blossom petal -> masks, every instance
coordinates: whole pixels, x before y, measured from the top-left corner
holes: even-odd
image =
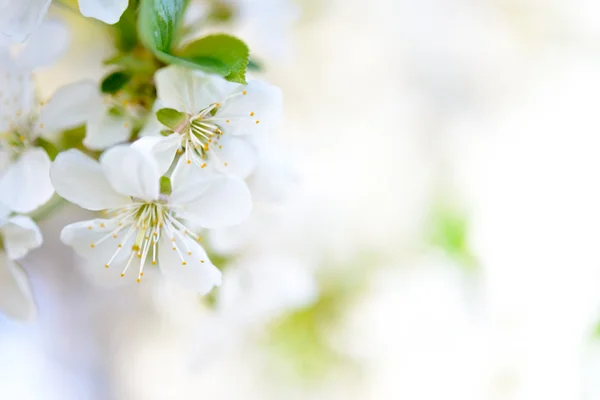
[[[261,81],[254,80],[249,82],[246,86],[241,85],[236,91],[237,95],[233,95],[219,108],[217,113],[213,119],[220,124],[221,128],[226,132],[240,135],[267,132],[277,127],[280,121],[282,113],[282,95],[280,89]]]
[[[0,8],[0,35],[5,37],[14,42],[23,42],[38,25],[45,15],[52,0],[20,0],[18,1],[4,1]]]
[[[35,115],[37,103],[36,94],[36,86],[31,72],[13,65],[7,64],[0,71],[0,100],[2,104],[0,108],[0,131],[4,132],[10,130],[11,126],[27,126],[30,122],[30,116]]]
[[[0,204],[0,226],[2,226],[6,221],[11,213],[11,210],[5,205],[1,203]]]
[[[36,313],[36,309],[31,288],[27,274],[15,261],[11,260],[4,254],[0,252],[0,312],[12,319],[24,321],[32,320]]]
[[[113,219],[96,219],[74,223],[66,226],[61,230],[61,241],[67,245],[71,246],[77,254],[96,263],[99,268],[104,268],[107,263],[118,265],[130,255],[132,243],[135,238],[135,234],[128,235],[130,226],[123,225],[119,226],[117,221]],[[111,263],[111,258],[116,255]]]
[[[49,172],[51,163],[50,159],[45,151],[39,148],[33,148],[24,152],[15,163],[11,164],[7,171],[0,179],[0,201],[16,212],[25,213],[31,212],[48,201],[54,193],[54,189],[50,180]]]
[[[78,150],[72,149],[58,155],[51,168],[50,173],[53,185],[60,196],[73,203],[83,208],[94,211],[113,208],[129,203],[130,199],[126,196],[115,191],[109,183],[103,172],[99,163]]]
[[[131,134],[131,128],[126,118],[122,116],[111,115],[106,107],[100,103],[95,112],[90,115],[86,128],[86,134],[83,143],[87,148],[95,150],[102,150],[120,143],[127,142]]]
[[[57,90],[49,101],[42,109],[40,113],[38,128],[42,136],[49,138],[63,130],[76,127],[84,123],[102,103],[102,101],[95,83],[90,80],[85,80],[64,86]]]
[[[213,154],[217,156],[216,167],[225,174],[233,175],[245,180],[254,170],[258,161],[258,153],[257,149],[246,137],[230,135],[225,135],[219,139],[218,145],[212,147]]]
[[[173,108],[177,110],[192,114],[196,114],[213,103],[222,102],[228,94],[232,92],[241,85],[230,82],[219,76],[206,74],[200,71],[196,71],[176,66],[170,66],[157,71],[155,78],[159,98],[164,107]]]
[[[119,21],[121,16],[128,6],[129,0],[79,0],[79,5],[80,11],[84,16],[94,18],[102,21],[108,24],[114,24]]]
[[[166,137],[160,136],[149,136],[143,137],[135,141],[131,146],[135,148],[150,153],[155,159],[158,165],[159,173],[162,176],[167,172],[173,163],[177,149],[180,147],[181,140],[179,134],[174,133]]]
[[[50,65],[59,59],[67,51],[70,40],[69,28],[62,22],[58,20],[44,20],[36,30],[32,34],[23,47],[22,51],[18,54],[17,59],[18,64],[22,67],[31,70],[38,67]]]
[[[235,225],[245,220],[250,214],[252,207],[251,195],[244,181],[236,177],[215,173],[206,172],[193,164],[187,165],[182,157],[172,176],[172,192],[170,202],[173,208],[177,210],[179,216],[196,223],[205,228],[220,228]]]
[[[13,259],[18,259],[24,257],[31,249],[38,248],[42,243],[42,236],[38,227],[31,218],[23,216],[16,216],[9,219],[6,224],[2,226],[1,230],[6,252],[9,258]]]
[[[100,161],[103,170],[111,186],[119,193],[148,201],[152,201],[158,199],[160,190],[159,185],[160,175],[157,163],[150,154],[135,148],[129,145],[119,145],[108,150],[102,155]]]
[[[179,233],[174,236],[175,241],[173,243],[166,234],[161,238],[159,256],[159,268],[166,278],[175,282],[184,288],[190,290],[203,294],[208,293],[213,287],[221,285],[221,272],[212,264],[203,248],[195,241]]]

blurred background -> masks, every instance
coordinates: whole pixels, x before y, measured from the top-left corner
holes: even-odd
[[[600,399],[600,68],[600,3],[592,0],[251,0],[237,6],[234,20],[206,29],[233,31],[248,42],[262,70],[254,74],[283,88],[285,119],[277,135],[280,145],[263,167],[270,172],[268,184],[257,178],[257,185],[278,186],[276,205],[259,205],[244,227],[210,234],[215,264],[224,266],[224,286],[206,300],[160,282],[131,289],[101,287],[87,277],[92,272],[59,243],[57,234],[66,221],[81,219],[77,209],[66,208],[43,223],[45,246],[24,260],[40,306],[38,322],[25,326],[0,319],[0,398],[68,400],[241,399],[511,399]],[[73,34],[70,52],[60,63],[38,74],[47,95],[61,85],[83,78],[100,79],[105,70],[102,63],[113,51],[108,28],[55,4],[50,16],[68,21]]]

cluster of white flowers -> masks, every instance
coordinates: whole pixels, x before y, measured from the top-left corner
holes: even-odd
[[[60,233],[61,241],[108,274],[129,281],[142,281],[145,269],[158,267],[162,274],[185,288],[204,294],[221,283],[221,272],[212,263],[203,246],[199,230],[231,227],[249,218],[253,202],[246,180],[260,164],[262,143],[268,143],[280,117],[282,100],[280,90],[266,83],[251,79],[245,84],[231,82],[220,76],[173,65],[156,70],[153,79],[157,94],[148,107],[115,93],[103,93],[93,81],[76,82],[62,87],[45,103],[38,98],[33,73],[35,68],[52,62],[65,51],[68,36],[61,23],[42,19],[51,1],[0,2],[0,3],[0,35],[13,42],[27,39],[24,44],[5,46],[0,52],[0,229],[5,254],[0,255],[1,276],[0,305],[7,314],[25,317],[32,314],[33,304],[25,275],[14,261],[42,244],[41,234],[32,218],[13,213],[27,214],[43,206],[55,195],[88,210],[101,213],[101,217],[68,225]],[[80,1],[81,13],[114,24],[127,7],[128,1]],[[79,145],[65,147],[55,146],[64,130],[85,126],[85,137]],[[160,117],[162,111],[176,116],[177,124],[173,125]],[[57,151],[52,155],[48,143]]]

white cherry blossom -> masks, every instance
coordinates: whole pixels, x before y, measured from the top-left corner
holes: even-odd
[[[0,0],[0,38],[9,42],[23,42],[34,32],[45,16],[51,3],[51,0]],[[79,0],[79,6],[81,13],[85,16],[94,18],[110,24],[118,22],[122,14],[128,6],[129,0]]]
[[[173,149],[179,149],[188,164],[194,164],[202,169],[206,168],[245,179],[257,166],[258,150],[254,142],[254,136],[270,132],[278,122],[281,115],[281,91],[277,88],[257,80],[251,80],[245,85],[230,82],[221,77],[173,66],[158,71],[155,76],[160,105],[166,108],[171,108],[187,114],[189,122],[169,136],[149,139],[142,137],[142,143],[151,145],[156,157],[167,163],[173,155]],[[160,132],[154,121],[154,135]],[[151,129],[145,129],[144,134],[148,134]]]
[[[194,166],[188,165],[182,157],[171,175],[172,192],[168,195],[160,194],[159,179],[167,171],[159,165],[149,153],[129,145],[119,145],[106,151],[98,162],[76,150],[71,150],[59,154],[52,167],[51,178],[58,194],[83,208],[95,211],[103,210],[106,218],[74,223],[65,227],[61,234],[61,240],[72,247],[79,255],[97,262],[99,266],[117,272],[121,277],[132,276],[139,282],[143,275],[146,264],[157,265],[165,276],[186,288],[205,294],[221,282],[221,273],[211,262],[199,242],[200,238],[183,224],[185,220],[206,228],[231,225],[241,222],[249,215],[251,207],[250,195],[244,183],[238,178],[223,175],[209,174]]]
[[[68,87],[60,88],[48,103],[42,106],[38,98],[33,76],[33,68],[49,64],[62,54],[66,46],[67,36],[63,26],[53,21],[49,21],[41,26],[40,32],[36,32],[24,46],[0,52],[0,201],[16,212],[28,213],[46,202],[54,193],[49,177],[50,160],[45,151],[37,146],[38,136],[51,140],[56,133],[82,123],[84,117],[80,114],[80,91],[70,91]],[[46,35],[55,35],[56,42],[50,43]]]
[[[0,312],[13,319],[24,320],[31,319],[35,313],[35,306],[27,276],[16,260],[22,258],[32,249],[39,247],[42,242],[42,236],[35,222],[26,216],[12,215],[10,209],[0,203],[0,238],[3,248],[0,252]]]

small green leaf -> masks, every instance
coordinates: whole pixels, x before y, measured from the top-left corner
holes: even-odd
[[[187,123],[188,118],[187,114],[178,111],[174,109],[168,108],[164,108],[157,111],[156,115],[158,120],[164,125],[174,131],[180,128],[183,124]]]
[[[166,195],[170,195],[172,192],[172,187],[170,178],[166,176],[162,176],[160,179],[160,193]]]
[[[132,77],[129,73],[122,71],[117,71],[110,74],[102,81],[101,86],[101,91],[104,93],[112,94],[117,92],[121,89],[130,81]]]
[[[246,44],[238,38],[224,34],[214,34],[197,40],[189,44],[177,54],[183,59],[196,65],[196,68],[212,73],[218,74],[233,82],[246,83],[245,78],[245,74],[249,58],[249,50]]]

